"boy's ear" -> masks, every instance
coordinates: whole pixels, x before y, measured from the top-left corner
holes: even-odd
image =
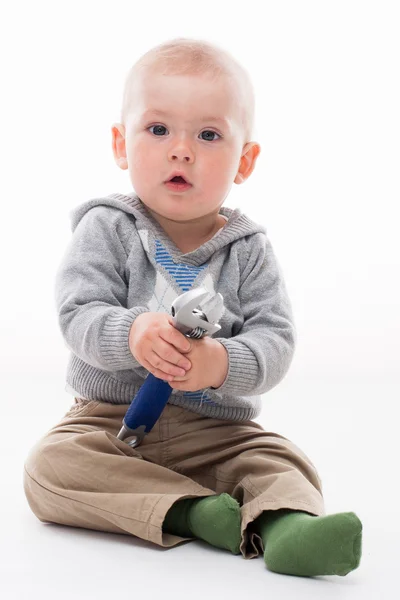
[[[115,160],[117,164],[121,169],[126,170],[128,166],[126,155],[125,136],[125,126],[119,123],[117,123],[112,126],[112,147]]]
[[[240,184],[244,182],[250,175],[254,169],[257,158],[260,154],[261,148],[259,144],[255,142],[248,142],[243,149],[238,171],[234,180],[234,183]]]

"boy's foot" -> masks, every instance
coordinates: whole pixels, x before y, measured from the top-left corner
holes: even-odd
[[[287,509],[275,511],[264,511],[256,522],[265,546],[264,559],[268,569],[278,573],[302,576],[335,575],[344,576],[359,566],[361,556],[362,534],[362,524],[356,514],[352,512],[335,514],[317,517],[300,511],[294,511]]]
[[[184,537],[195,537],[203,540],[216,547],[229,550],[234,554],[240,554],[241,530],[241,513],[239,503],[227,493],[216,496],[211,496],[203,498],[187,499],[179,501],[173,505],[166,515],[163,525],[163,531]]]

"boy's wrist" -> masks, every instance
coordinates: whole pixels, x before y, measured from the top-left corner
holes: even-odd
[[[228,353],[226,349],[223,344],[216,340],[211,339],[214,343],[215,359],[215,363],[217,372],[215,380],[210,388],[216,389],[222,386],[226,379],[228,373],[229,361],[228,357]]]

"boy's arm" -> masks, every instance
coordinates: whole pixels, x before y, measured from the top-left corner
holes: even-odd
[[[149,310],[145,305],[127,309],[127,292],[128,288],[124,272],[127,256],[123,241],[124,236],[118,234],[116,221],[121,212],[103,207],[94,207],[82,217],[75,230],[57,273],[55,287],[55,297],[61,331],[67,345],[73,353],[92,366],[108,371],[112,371],[142,368],[129,349],[129,331],[136,317],[140,314]]]
[[[291,306],[282,274],[271,245],[265,234],[257,234],[250,250],[247,264],[244,270],[238,295],[244,316],[244,322],[239,334],[231,338],[213,338],[225,347],[228,354],[228,373],[224,382],[217,390],[224,393],[247,396],[262,394],[276,386],[287,373],[293,357],[295,345],[295,331]]]

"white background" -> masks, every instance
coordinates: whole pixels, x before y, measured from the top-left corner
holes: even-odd
[[[373,598],[379,590],[380,598],[395,598],[399,529],[398,510],[399,466],[398,430],[400,317],[398,220],[400,139],[399,38],[399,3],[382,1],[180,2],[114,2],[3,2],[0,10],[1,92],[1,336],[2,428],[0,440],[1,471],[0,594],[7,598],[105,598],[127,594],[184,598],[259,596],[305,598]],[[22,488],[23,462],[30,448],[68,409],[73,399],[63,390],[68,351],[59,332],[53,295],[55,273],[70,235],[69,211],[80,203],[99,195],[131,191],[128,173],[117,168],[111,151],[111,125],[119,119],[124,79],[130,66],[152,46],[179,35],[214,41],[232,53],[249,71],[256,93],[256,137],[263,148],[253,175],[243,186],[234,186],[224,205],[241,210],[266,227],[284,274],[293,306],[298,335],[297,352],[285,381],[265,395],[263,412],[257,420],[267,429],[293,439],[312,459],[322,477],[327,513],[355,511],[364,524],[363,558],[360,567],[346,577],[299,578],[268,573],[262,560],[245,561],[196,541],[164,552],[134,538],[40,523],[28,507]]]

